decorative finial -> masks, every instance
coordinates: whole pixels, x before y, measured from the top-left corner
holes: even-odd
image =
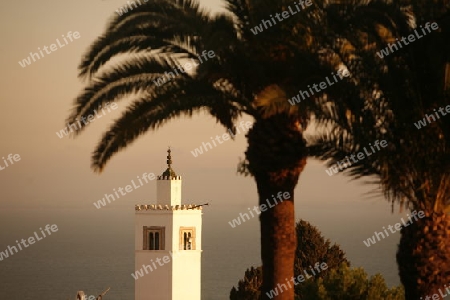
[[[165,177],[171,177],[169,178],[177,177],[176,173],[172,170],[171,165],[172,165],[171,152],[170,145],[167,151],[168,155],[167,156],[167,166],[168,164],[167,170],[163,172],[162,176]]]
[[[168,152],[167,161],[168,167],[170,170],[172,162],[171,158],[171,154],[170,145],[167,151]]]

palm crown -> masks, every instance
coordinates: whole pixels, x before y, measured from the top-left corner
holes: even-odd
[[[450,193],[448,148],[450,116],[418,130],[412,124],[434,109],[449,103],[448,88],[449,84],[448,3],[438,0],[433,7],[422,1],[405,1],[399,4],[382,1],[354,1],[350,4],[334,4],[329,1],[317,1],[302,13],[288,18],[256,35],[250,29],[274,13],[288,10],[291,1],[251,0],[226,0],[228,13],[212,15],[202,10],[194,0],[154,0],[111,20],[104,34],[94,42],[80,64],[80,77],[89,79],[88,85],[76,100],[68,122],[72,123],[91,114],[105,103],[120,100],[131,94],[136,98],[103,136],[92,156],[92,168],[99,173],[111,157],[150,129],[156,129],[172,118],[206,110],[221,124],[234,132],[234,122],[243,114],[251,115],[256,121],[247,136],[249,145],[246,155],[249,170],[257,182],[260,201],[281,190],[289,191],[291,195],[305,164],[306,150],[302,134],[312,112],[316,124],[328,133],[314,137],[309,153],[334,163],[378,140],[387,140],[387,150],[368,157],[348,169],[352,176],[378,175],[385,192],[392,201],[406,201],[413,207],[446,209]],[[273,209],[261,214],[261,245],[266,291],[292,274],[295,240],[293,206],[287,201]],[[375,54],[380,48],[411,32],[415,25],[438,19],[441,30],[383,59]],[[352,76],[294,106],[287,99],[341,68],[346,68]],[[177,65],[192,59],[199,65],[191,72],[180,72],[162,84],[155,83],[168,72],[179,69]],[[205,61],[198,58],[205,51],[212,51],[215,56]],[[290,290],[276,299],[290,299],[292,295]],[[270,277],[272,273],[278,273],[277,277]]]
[[[339,93],[329,94],[318,102],[321,112],[316,115],[318,127],[322,133],[313,137],[310,151],[312,155],[328,161],[330,166],[343,161],[348,161],[347,157],[364,151],[377,141],[385,140],[386,148],[367,156],[355,163],[346,164],[344,172],[355,178],[376,175],[372,181],[380,185],[388,199],[394,203],[406,204],[411,210],[423,210],[425,217],[402,229],[402,235],[397,255],[401,280],[405,287],[406,299],[416,299],[437,293],[449,279],[450,219],[448,213],[450,209],[450,117],[441,113],[443,108],[450,107],[450,25],[449,2],[437,1],[431,6],[428,1],[405,1],[401,3],[387,3],[376,1],[362,6],[336,6],[330,17],[328,27],[335,29],[336,41],[333,54],[342,59],[352,75],[353,83]],[[418,38],[403,48],[399,46],[401,38],[412,35]],[[386,47],[396,50],[382,58],[377,52]],[[436,21],[440,29],[433,31],[425,29]],[[419,121],[424,121],[423,126],[417,126]]]
[[[129,144],[136,138],[148,130],[157,128],[169,120],[184,114],[190,115],[201,110],[206,110],[224,127],[235,130],[233,123],[243,113],[251,115],[255,118],[267,117],[277,113],[286,113],[303,120],[297,107],[288,104],[285,91],[293,91],[308,78],[317,65],[307,47],[312,44],[305,36],[306,30],[297,25],[298,21],[287,19],[277,27],[267,29],[263,34],[253,35],[250,30],[252,23],[258,23],[274,11],[281,11],[286,4],[263,0],[264,5],[253,6],[241,0],[226,1],[230,13],[211,16],[201,9],[195,1],[186,0],[174,1],[157,0],[141,5],[127,14],[114,17],[110,22],[105,33],[94,42],[80,64],[80,77],[89,79],[89,83],[76,100],[74,109],[67,121],[71,123],[89,115],[107,102],[119,100],[130,94],[136,95],[134,102],[103,136],[93,155],[92,167],[99,172],[112,155]],[[178,66],[187,59],[195,60],[198,65],[192,73],[180,72]],[[214,57],[202,62],[198,58],[205,51],[213,51]],[[175,69],[179,73],[169,81],[165,72],[175,73]],[[112,67],[106,65],[115,57],[120,62]],[[166,76],[166,82],[158,86],[157,79]]]
[[[227,0],[228,13],[211,15],[201,9],[194,0],[155,0],[111,20],[104,34],[94,42],[80,64],[80,77],[89,79],[87,86],[77,99],[72,113],[67,122],[74,122],[89,115],[107,102],[118,101],[132,94],[135,98],[122,115],[103,136],[92,156],[92,168],[99,173],[111,157],[150,129],[156,129],[172,118],[205,110],[226,128],[235,132],[234,122],[243,114],[248,114],[256,120],[248,135],[249,147],[246,153],[248,168],[257,182],[260,203],[281,191],[289,193],[290,199],[261,214],[261,244],[264,273],[264,291],[269,291],[285,278],[293,276],[293,263],[296,240],[294,222],[293,191],[306,160],[305,142],[301,132],[305,125],[307,111],[298,106],[291,106],[287,100],[289,94],[297,92],[299,87],[307,84],[322,73],[330,73],[330,67],[320,68],[320,61],[314,53],[319,46],[307,24],[319,24],[320,8],[310,7],[298,18],[291,17],[257,35],[250,30],[273,13],[287,10],[290,1],[261,1]],[[173,72],[186,60],[196,62],[197,66],[192,72],[180,72],[169,79],[166,72]],[[293,297],[293,290],[280,295],[277,299],[289,299]],[[215,54],[207,60],[198,58],[205,51]],[[166,81],[157,80],[165,75]],[[75,133],[80,133],[84,126]]]
[[[402,201],[406,199],[412,208],[428,208],[439,207],[442,211],[449,203],[450,188],[447,176],[450,162],[448,144],[450,140],[450,118],[436,116],[435,111],[450,104],[449,91],[450,84],[449,27],[450,18],[442,16],[442,12],[436,16],[431,13],[438,11],[436,7],[422,8],[421,15],[412,14],[413,10],[420,9],[418,4],[408,11],[405,4],[389,5],[382,2],[374,2],[369,7],[363,6],[359,8],[340,6],[332,20],[341,20],[327,26],[339,29],[335,33],[339,40],[334,50],[335,55],[341,58],[352,74],[354,81],[338,93],[330,94],[319,101],[320,113],[316,115],[316,122],[320,129],[327,129],[326,133],[312,138],[311,154],[330,160],[328,165],[332,165],[378,141],[387,140],[387,151],[380,151],[375,155],[368,156],[347,168],[348,174],[357,178],[372,175],[378,175],[386,195],[393,201]],[[424,20],[439,23],[440,29],[383,58],[375,54],[389,44],[397,43],[400,38],[414,33],[415,26],[419,29],[418,20]],[[436,121],[419,129],[414,125],[428,115],[433,115]],[[342,30],[344,23],[349,29]],[[360,18],[365,12],[365,19]]]

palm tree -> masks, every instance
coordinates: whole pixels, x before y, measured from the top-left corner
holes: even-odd
[[[310,154],[327,161],[330,167],[339,162],[347,162],[343,172],[355,178],[369,177],[371,182],[378,184],[393,206],[397,203],[414,211],[423,211],[426,217],[414,219],[410,226],[403,226],[397,256],[401,281],[405,288],[406,299],[424,299],[445,290],[445,286],[450,280],[450,117],[441,113],[442,108],[450,107],[450,3],[446,1],[403,1],[399,3],[380,1],[372,1],[359,4],[339,4],[329,8],[327,28],[333,28],[335,38],[333,55],[339,58],[351,73],[353,84],[349,84],[345,90],[331,91],[317,103],[319,110],[316,114],[317,127],[321,133],[312,138]],[[398,46],[402,38],[414,33],[415,28],[422,37],[406,45]],[[423,35],[420,27],[428,22],[438,24],[439,29]],[[386,148],[374,151],[369,147],[376,141],[386,140]],[[346,158],[361,151],[367,154],[356,163]],[[376,53],[389,45],[394,51],[382,58]],[[419,125],[418,120],[424,121],[423,125]],[[396,44],[398,49],[393,48],[392,44]]]
[[[211,15],[200,8],[195,0],[154,0],[141,5],[121,16],[115,16],[110,22],[104,34],[93,43],[79,65],[80,77],[88,80],[86,87],[76,100],[72,113],[67,120],[70,124],[87,117],[108,102],[123,100],[127,96],[134,96],[133,101],[103,136],[92,155],[92,167],[95,172],[101,172],[110,158],[149,130],[155,130],[170,120],[181,115],[192,116],[194,112],[207,111],[223,126],[235,132],[234,123],[243,113],[253,117],[255,122],[247,135],[249,145],[246,154],[245,166],[257,183],[259,203],[264,205],[280,192],[289,193],[288,197],[274,207],[261,213],[261,255],[264,271],[263,297],[279,283],[293,276],[294,255],[296,247],[294,205],[294,189],[306,162],[307,152],[301,129],[306,126],[306,110],[289,104],[287,96],[313,80],[315,75],[325,72],[314,54],[319,46],[307,24],[320,24],[312,7],[299,18],[291,17],[255,35],[250,29],[268,19],[270,14],[287,10],[292,1],[278,1],[226,0],[228,13]],[[177,65],[189,59],[196,65],[194,72],[183,72]],[[291,289],[272,299],[293,299],[295,292]],[[207,60],[199,57],[205,51],[213,54]],[[174,72],[178,68],[178,75],[168,78],[166,72]],[[76,134],[81,133],[87,124],[82,123]]]

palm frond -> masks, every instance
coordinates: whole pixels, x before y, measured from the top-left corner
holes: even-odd
[[[189,36],[192,41],[195,41],[199,35],[199,28],[208,28],[208,23],[210,19],[207,13],[201,9],[196,1],[186,0],[169,1],[159,0],[148,2],[121,16],[116,16],[110,23],[106,32],[95,41],[83,58],[79,66],[79,77],[92,76],[103,65],[113,57],[121,53],[136,52],[148,52],[152,50],[158,50],[163,51],[167,54],[174,53],[182,53],[193,56],[193,53],[188,51],[174,42],[181,36]],[[127,49],[127,43],[131,44]],[[177,22],[173,22],[176,18]]]
[[[144,91],[150,94],[160,87],[155,83],[159,77],[164,78],[164,83],[169,80],[163,71],[175,72],[172,70],[176,68],[176,62],[169,58],[160,57],[160,58],[139,57],[122,64],[103,74],[91,82],[85,89],[83,93],[79,95],[75,102],[72,114],[67,118],[67,123],[73,123],[92,114],[107,103],[123,99],[126,95],[135,94]],[[76,129],[75,134],[79,134],[89,123],[83,124]],[[178,78],[189,78],[190,74],[179,72]]]
[[[139,136],[151,129],[155,129],[161,126],[173,118],[183,115],[192,116],[193,112],[198,112],[203,109],[209,109],[210,113],[226,128],[234,128],[233,122],[239,115],[239,107],[233,105],[232,96],[224,93],[205,84],[205,82],[199,82],[192,80],[173,80],[154,91],[153,95],[146,95],[141,97],[130,105],[124,113],[111,127],[103,136],[92,157],[92,168],[97,172],[101,172],[108,160],[116,153],[131,143]],[[223,110],[224,106],[227,110]]]

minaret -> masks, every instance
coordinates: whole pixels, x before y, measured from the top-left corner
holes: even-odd
[[[135,280],[135,300],[201,300],[201,252],[202,206],[193,204],[185,205],[181,203],[181,176],[177,176],[172,167],[171,151],[169,147],[167,158],[167,169],[157,179],[157,195],[156,204],[135,205],[135,271],[132,275]]]
[[[172,163],[171,156],[171,151],[169,147],[167,158],[167,164],[168,166],[161,176],[158,176],[157,183],[157,204],[166,205],[181,205],[181,176],[177,176],[171,167]]]

